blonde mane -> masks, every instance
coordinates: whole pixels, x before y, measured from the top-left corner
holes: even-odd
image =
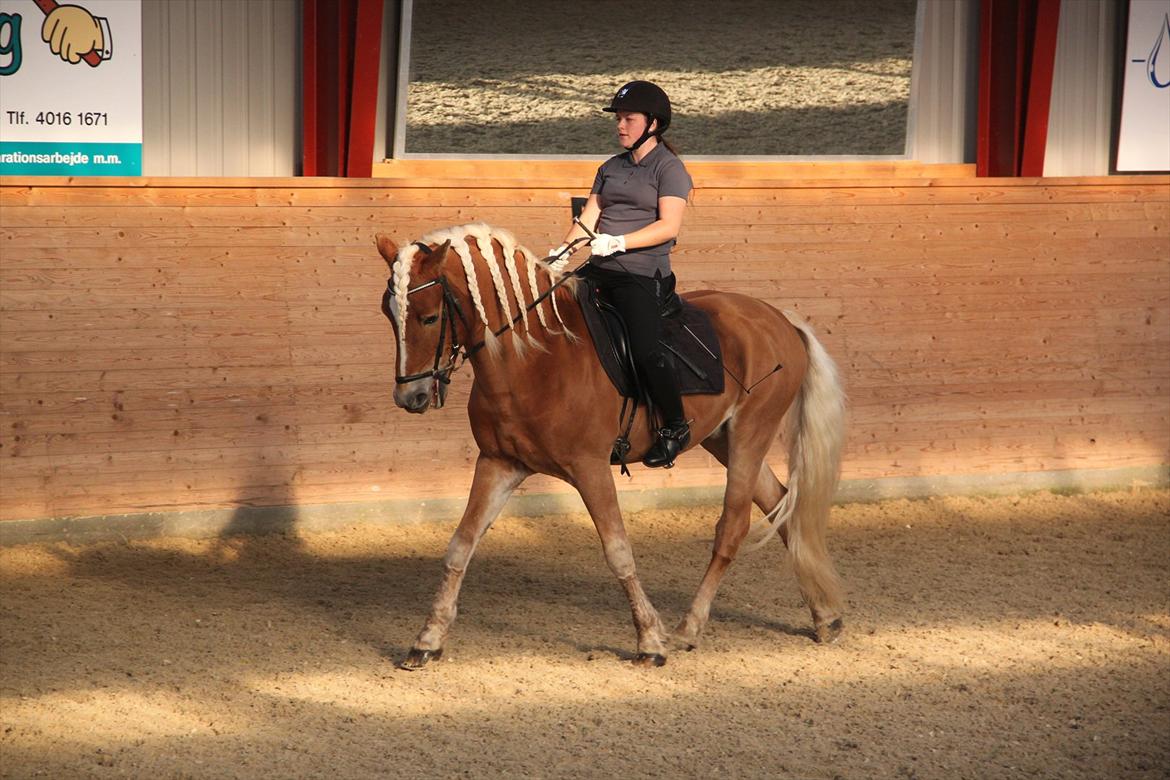
[[[532,333],[527,306],[539,296],[537,271],[542,269],[548,276],[550,284],[562,279],[567,259],[554,264],[547,264],[537,259],[531,251],[518,243],[511,232],[481,222],[443,228],[429,232],[415,242],[406,244],[399,250],[392,269],[394,310],[398,333],[399,374],[405,374],[405,326],[412,265],[419,250],[415,243],[432,244],[451,241],[450,247],[460,259],[473,305],[485,329],[485,344],[490,355],[497,357],[500,353],[499,339],[494,336],[478,281],[475,261],[470,250],[470,242],[474,241],[487,268],[505,325],[513,332],[512,344],[517,355],[523,356],[528,346],[541,350],[545,349]],[[560,331],[550,327],[542,305],[534,308],[540,324],[550,335],[564,335],[575,342],[579,338],[567,328],[560,314],[555,294],[548,297],[553,314],[560,326]],[[508,292],[509,286],[519,302],[523,333],[517,332]],[[516,254],[521,255],[526,266],[527,297],[523,288],[521,276],[517,266]],[[503,269],[497,258],[494,243],[498,243],[502,253]]]

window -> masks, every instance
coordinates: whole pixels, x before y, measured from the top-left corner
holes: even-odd
[[[406,154],[605,155],[615,150],[611,116],[600,111],[620,85],[637,77],[654,81],[667,91],[675,108],[669,138],[685,155],[902,155],[905,150],[917,0],[674,0],[655,3],[610,2],[564,3],[530,0],[489,3],[466,0],[412,0],[405,141]]]

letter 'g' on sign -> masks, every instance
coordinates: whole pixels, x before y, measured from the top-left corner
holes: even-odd
[[[12,75],[21,67],[22,55],[20,31],[21,27],[21,14],[12,15],[0,12],[0,76]]]

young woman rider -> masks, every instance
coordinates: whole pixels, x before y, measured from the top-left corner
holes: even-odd
[[[620,88],[604,111],[616,114],[618,143],[627,151],[609,159],[599,168],[580,221],[598,235],[590,243],[592,254],[586,275],[598,286],[603,297],[621,313],[629,332],[632,355],[650,397],[664,422],[642,463],[651,467],[670,467],[691,438],[669,353],[660,346],[662,305],[674,294],[675,280],[670,263],[670,251],[676,242],[692,181],[684,165],[662,135],[671,123],[671,107],[667,94],[654,83],[634,80]],[[558,256],[569,242],[588,234],[575,224],[565,237],[563,244],[549,254]]]

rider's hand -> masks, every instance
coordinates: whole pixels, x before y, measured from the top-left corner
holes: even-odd
[[[559,259],[563,259],[562,254],[566,252],[568,248],[568,244],[562,244],[555,248],[550,250],[547,256],[548,257]]]
[[[593,255],[602,257],[626,251],[626,244],[624,236],[616,236],[605,234],[598,234],[590,243],[591,251]]]

